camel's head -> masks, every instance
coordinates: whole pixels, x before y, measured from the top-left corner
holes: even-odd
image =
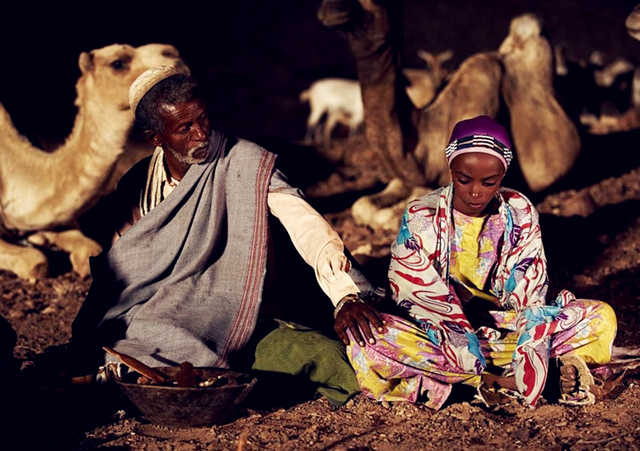
[[[625,24],[628,32],[634,39],[640,40],[640,4],[638,4],[629,15],[626,20]]]
[[[401,20],[401,10],[399,2],[392,0],[323,0],[317,14],[318,18],[325,26],[335,28],[346,33],[351,45],[354,55],[357,59],[362,56],[366,57],[376,54],[379,49],[391,42],[400,42],[401,28],[398,24]]]
[[[78,96],[75,104],[80,107],[90,100],[94,101],[103,109],[115,109],[119,111],[129,110],[128,93],[130,85],[141,73],[152,67],[162,65],[175,67],[184,73],[189,74],[189,69],[182,60],[177,49],[171,45],[161,44],[149,44],[135,48],[129,45],[114,44],[102,48],[82,53],[79,59],[79,65],[82,75],[78,81],[77,86]]]
[[[553,53],[550,45],[548,41],[542,34],[542,28],[538,19],[534,14],[525,14],[515,18],[511,21],[509,34],[500,46],[498,52],[505,64],[512,67],[518,66],[521,70],[535,71],[551,76],[549,71],[552,71]]]
[[[318,18],[326,27],[339,27],[347,25],[350,22],[356,17],[362,13],[362,10],[357,0],[323,0],[318,12]]]
[[[541,34],[541,27],[537,18],[532,14],[524,14],[513,19],[510,24],[509,34],[500,46],[499,51],[500,54],[507,54],[523,48],[530,42],[539,38]]]
[[[376,15],[383,14],[389,3],[394,0],[323,0],[318,12],[318,18],[325,26],[345,29],[360,25],[364,22],[367,15]]]
[[[426,64],[428,69],[433,77],[434,81],[438,85],[446,79],[449,74],[449,71],[443,67],[443,64],[454,56],[453,51],[449,49],[437,54],[434,54],[421,49],[417,51],[418,57],[422,59]]]

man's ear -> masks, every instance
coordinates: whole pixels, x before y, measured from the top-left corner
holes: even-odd
[[[156,147],[162,147],[163,142],[160,135],[156,132],[152,130],[145,130],[143,133],[146,140],[151,144]]]

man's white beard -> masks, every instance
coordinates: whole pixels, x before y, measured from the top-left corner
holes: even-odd
[[[207,160],[210,150],[211,141],[207,142],[189,149],[187,155],[184,155],[167,146],[164,150],[171,153],[179,162],[190,165],[203,163]],[[198,157],[194,154],[200,153],[202,149],[206,149],[202,156]]]

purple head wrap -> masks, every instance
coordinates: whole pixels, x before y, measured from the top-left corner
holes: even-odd
[[[459,155],[466,153],[485,153],[499,158],[503,164],[506,171],[512,159],[511,143],[506,129],[488,116],[479,116],[474,118],[458,122],[453,129],[451,137],[445,153],[449,166],[454,158]]]

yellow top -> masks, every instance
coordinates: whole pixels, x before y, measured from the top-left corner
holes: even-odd
[[[475,296],[495,302],[496,298],[486,285],[489,274],[497,258],[494,241],[481,235],[487,221],[488,216],[474,217],[467,216],[454,210],[455,231],[451,248],[451,262],[450,273]]]

